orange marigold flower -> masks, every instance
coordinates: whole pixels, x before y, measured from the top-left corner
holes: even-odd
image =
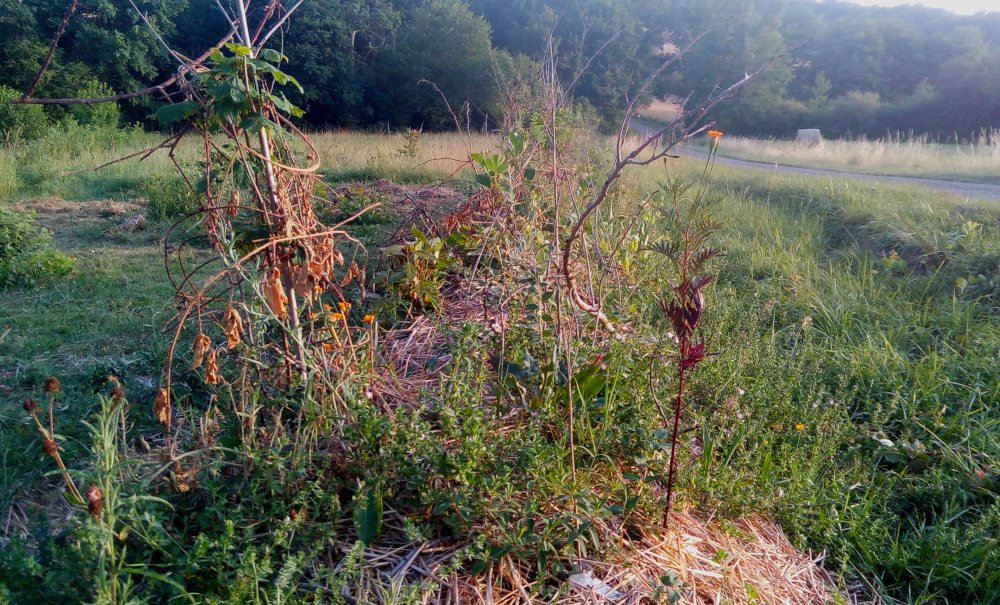
[[[328,318],[329,321],[337,321],[342,319],[343,318],[343,314],[339,312],[336,312],[329,315]]]
[[[710,130],[709,129],[708,134],[711,138],[716,139],[722,136],[723,136],[723,132],[718,130]]]
[[[805,429],[805,425],[800,423],[795,425],[795,429],[800,431]]]
[[[332,350],[332,346],[331,343],[323,343],[323,347],[325,351],[330,351]]]
[[[340,310],[343,311],[349,310],[351,307],[350,303],[346,302],[338,302],[337,305]]]
[[[363,318],[363,322],[367,323],[371,323],[375,320],[375,316],[372,314],[365,314]]]

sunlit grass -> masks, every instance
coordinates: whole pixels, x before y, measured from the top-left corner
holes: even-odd
[[[983,182],[1000,182],[1000,132],[991,131],[974,138],[961,140],[959,144],[934,141],[925,136],[889,136],[874,140],[824,140],[819,145],[810,147],[787,140],[725,136],[721,142],[720,154],[739,159],[828,170],[889,175],[914,176]]]

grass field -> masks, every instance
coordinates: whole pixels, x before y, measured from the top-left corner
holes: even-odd
[[[1000,183],[1000,138],[995,131],[965,140],[960,144],[945,144],[932,141],[925,137],[887,137],[875,140],[825,140],[818,146],[806,147],[787,140],[763,139],[727,136],[722,139],[719,154],[738,159],[818,169],[881,175],[922,177],[949,180],[989,183]]]
[[[758,511],[778,520],[799,548],[828,552],[828,564],[877,593],[905,603],[995,603],[1000,597],[1000,438],[1000,304],[1000,208],[969,204],[921,188],[869,187],[856,182],[762,174],[715,167],[715,217],[726,225],[714,241],[728,256],[717,263],[718,283],[708,292],[707,347],[718,354],[698,369],[691,412],[697,438],[684,443],[681,497],[695,509],[724,516]],[[9,528],[45,527],[35,504],[46,504],[43,473],[37,436],[20,404],[51,373],[64,384],[62,418],[88,417],[109,372],[123,378],[142,427],[165,350],[161,329],[174,308],[159,241],[168,223],[154,219],[148,232],[107,234],[123,217],[143,210],[152,189],[169,190],[177,180],[163,157],[70,176],[62,173],[101,163],[154,142],[153,136],[137,133],[93,135],[89,140],[77,133],[64,140],[55,136],[33,149],[6,149],[9,186],[0,203],[37,212],[38,221],[55,233],[56,245],[78,261],[70,279],[33,289],[0,291],[0,516]],[[606,294],[605,305],[639,338],[608,355],[609,372],[630,386],[643,371],[641,354],[663,325],[655,304],[667,266],[643,250],[656,241],[661,222],[653,208],[636,204],[671,178],[696,179],[704,166],[692,159],[632,172],[614,206],[600,216],[594,233],[623,237],[621,289]],[[466,146],[454,135],[422,135],[418,151],[403,154],[407,137],[334,133],[315,136],[331,182],[388,178],[406,183],[445,177],[459,167]],[[604,403],[624,410],[650,410],[645,390],[623,388]],[[68,454],[82,450],[81,432],[66,425]],[[512,353],[532,346],[512,332],[506,345]],[[558,463],[547,463],[545,473],[566,472]],[[478,137],[472,144],[487,150],[494,142]],[[54,564],[41,562],[43,572],[57,574]],[[16,581],[0,568],[0,583]],[[638,214],[634,230],[623,229]]]

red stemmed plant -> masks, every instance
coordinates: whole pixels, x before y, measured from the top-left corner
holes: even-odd
[[[667,525],[671,508],[676,475],[678,438],[687,376],[706,356],[704,340],[695,337],[705,309],[705,288],[714,281],[715,276],[702,272],[710,260],[725,253],[708,245],[711,235],[722,226],[711,218],[706,197],[709,169],[693,200],[683,197],[690,187],[677,180],[664,189],[673,198],[673,206],[663,213],[669,225],[666,238],[651,248],[671,261],[676,277],[670,281],[669,295],[659,300],[660,308],[670,321],[678,347],[676,368],[677,388],[673,403],[672,419],[656,399],[664,424],[672,427],[671,448],[663,526]],[[713,137],[713,152],[717,146],[717,137]],[[714,152],[709,159],[710,165],[714,159]],[[653,392],[652,379],[649,387]]]

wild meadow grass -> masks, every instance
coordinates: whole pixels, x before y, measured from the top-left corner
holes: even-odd
[[[711,347],[721,353],[701,379],[707,399],[702,418],[705,427],[722,419],[715,447],[727,449],[739,440],[743,448],[728,468],[706,469],[699,462],[687,468],[691,498],[709,507],[746,506],[769,509],[800,542],[860,571],[875,591],[909,602],[991,602],[1000,596],[1000,508],[997,504],[1000,415],[1000,328],[996,318],[1000,253],[1000,208],[988,203],[973,206],[923,188],[873,187],[847,180],[788,177],[717,168],[714,187],[720,194],[715,217],[727,224],[716,243],[728,253],[710,301]],[[692,175],[702,166],[683,159],[665,171],[651,168],[640,178],[647,189],[670,174]],[[726,387],[739,387],[745,395],[725,396]]]
[[[690,423],[681,442],[681,501],[721,518],[756,511],[777,519],[800,548],[826,552],[830,565],[871,590],[905,603],[993,603],[1000,599],[1000,483],[1000,324],[1000,206],[967,203],[924,189],[760,173],[715,167],[713,215],[724,224],[712,243],[728,254],[714,263],[719,282],[708,289],[704,333],[711,356],[699,367],[690,390]],[[50,222],[59,248],[78,260],[70,279],[34,289],[0,291],[0,474],[0,511],[43,495],[38,440],[19,403],[53,373],[65,384],[60,418],[87,417],[97,406],[94,394],[111,372],[124,381],[139,426],[157,427],[147,414],[166,341],[160,330],[174,310],[159,243],[168,222],[155,220],[149,232],[108,238],[109,219],[90,214],[82,220]],[[655,204],[637,203],[675,177],[695,182],[705,166],[684,158],[631,173],[621,190],[596,219],[595,231],[610,242],[622,238],[620,285],[605,288],[605,306],[640,344],[605,351],[609,389],[586,415],[578,460],[589,461],[588,448],[637,447],[654,412],[642,379],[647,371],[645,349],[655,350],[664,330],[656,299],[664,287],[665,261],[647,251],[662,234]],[[0,203],[37,196],[135,199],[149,194],[149,181],[174,178],[164,157],[73,175],[62,172],[92,166],[156,142],[152,135],[133,133],[43,141],[32,151],[13,149],[17,194],[0,194]],[[540,494],[569,489],[563,442],[520,432],[495,443],[474,417],[489,373],[478,356],[460,352],[442,404],[442,432],[452,431],[464,465],[447,473],[474,475],[525,457]],[[456,135],[421,135],[415,149],[407,136],[336,132],[315,135],[330,183],[387,178],[407,183],[449,176],[468,151]],[[429,442],[428,420],[415,415],[365,417],[355,438],[373,442],[371,472],[421,477],[420,456],[445,456]],[[205,543],[197,562],[184,561],[192,582],[218,582],[215,564],[240,565],[222,545]],[[604,475],[596,455],[579,472],[629,499],[632,484],[617,471]],[[206,505],[184,521],[207,535],[231,513]],[[506,338],[511,360],[536,345],[515,329]],[[85,434],[66,423],[67,455],[82,454]],[[449,326],[454,342],[473,347],[477,340],[465,327]],[[44,571],[65,574],[68,562],[47,551]],[[62,591],[33,592],[77,602],[85,597],[62,584]],[[455,489],[473,502],[483,482],[468,480]],[[502,516],[519,513],[516,502],[491,502]],[[476,136],[473,151],[491,149],[493,140]],[[47,517],[31,518],[44,542]],[[488,480],[497,490],[512,478],[497,474]],[[13,576],[0,569],[0,582],[21,581]]]
[[[926,136],[890,135],[877,139],[848,139],[824,140],[818,145],[810,147],[798,144],[791,140],[769,139],[727,136],[721,140],[720,154],[733,158],[760,162],[838,171],[900,176],[908,176],[991,183],[1000,182],[1000,132],[990,131],[946,143],[933,140]]]

